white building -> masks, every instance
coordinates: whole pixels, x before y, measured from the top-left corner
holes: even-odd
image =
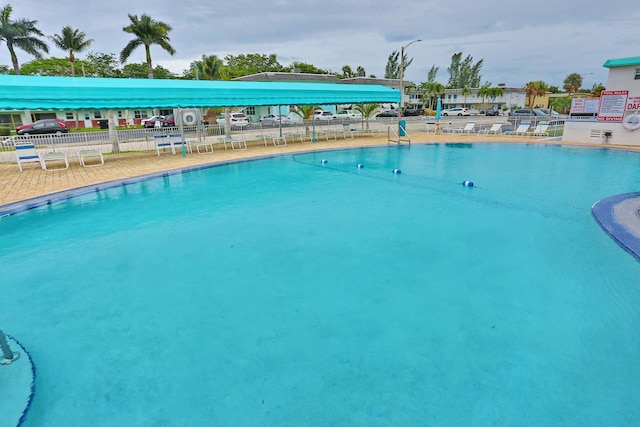
[[[601,96],[600,108],[598,117],[588,120],[566,121],[562,141],[591,143],[598,144],[609,143],[616,144],[640,146],[640,130],[628,130],[623,124],[622,119],[634,114],[640,110],[640,57],[629,57],[631,58],[611,59],[606,61],[603,66],[609,69],[609,76],[605,86],[607,90],[604,94],[610,91],[621,91],[620,95],[613,94],[612,100],[617,102],[617,107],[610,102],[604,103]],[[620,118],[608,118],[603,109],[609,110],[619,108]],[[626,102],[624,106],[620,105],[621,100],[626,97]]]
[[[523,87],[511,87],[504,84],[498,84],[499,88],[503,89],[503,95],[493,98],[483,98],[478,95],[479,88],[470,88],[471,94],[467,95],[462,95],[462,89],[446,89],[442,99],[443,108],[448,108],[465,107],[470,109],[483,110],[489,107],[497,108],[499,110],[503,110],[515,108],[523,108],[526,104],[526,95]]]

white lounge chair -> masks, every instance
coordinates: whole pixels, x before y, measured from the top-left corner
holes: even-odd
[[[78,151],[78,160],[80,164],[85,167],[96,166],[104,165],[104,159],[101,151],[96,149],[83,149]],[[97,162],[94,161],[89,164],[86,163],[86,159],[97,159]]]
[[[436,122],[426,122],[425,124],[426,128],[425,132],[428,134],[435,134],[437,129],[437,125]]]
[[[195,148],[198,154],[207,153],[212,153],[214,148],[214,142],[211,141],[204,137],[201,139],[195,139],[187,141],[187,146],[190,153],[193,153],[193,148]],[[204,147],[204,151],[200,151],[200,147]]]
[[[348,138],[354,139],[354,136],[358,134],[359,132],[360,131],[356,128],[352,128],[350,123],[343,123],[343,133],[344,139]]]
[[[232,137],[226,136],[222,136],[219,138],[219,142],[224,144],[226,150],[226,144],[230,142],[232,150],[240,149],[243,150],[247,149],[247,145],[245,140],[243,139],[245,138],[239,139]]]
[[[36,149],[34,144],[30,142],[15,142],[16,157],[18,166],[20,171],[23,171],[22,167],[22,163],[26,163],[37,162],[43,170],[44,168],[40,156]]]
[[[542,137],[547,135],[547,130],[549,127],[549,122],[539,122],[534,129],[530,134],[534,136],[538,136]]]
[[[467,122],[467,124],[462,128],[454,129],[453,131],[454,135],[455,133],[464,134],[470,134],[474,129],[476,125],[476,122]]]
[[[154,135],[155,144],[158,156],[160,156],[160,148],[170,148],[172,153],[172,154],[176,154],[175,146],[179,146],[186,145],[186,142],[183,138],[181,134],[172,134],[168,135],[165,134],[161,135]]]
[[[493,134],[491,135],[496,135],[502,131],[503,122],[495,122],[490,128],[486,128],[479,131],[478,134],[488,135]]]
[[[68,169],[69,165],[67,154],[63,152],[49,152],[47,153],[41,154],[41,162],[43,170],[63,170]],[[65,166],[53,169],[49,169],[47,163],[48,162],[63,162]]]
[[[517,130],[506,132],[506,134],[511,135],[517,135],[522,136],[526,135],[532,123],[528,122],[521,122],[516,129]]]

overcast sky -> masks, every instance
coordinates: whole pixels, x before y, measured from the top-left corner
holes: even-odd
[[[173,27],[168,37],[177,54],[172,56],[156,45],[151,47],[152,62],[180,75],[192,61],[200,59],[202,54],[224,56],[252,53],[266,54],[275,53],[279,62],[286,67],[295,61],[309,63],[323,69],[339,72],[345,64],[354,69],[362,65],[368,75],[383,76],[389,54],[416,39],[424,40],[407,48],[407,55],[414,60],[406,72],[406,79],[417,83],[425,81],[432,65],[440,67],[436,80],[446,85],[449,76],[447,69],[454,53],[470,54],[475,62],[483,58],[482,81],[520,87],[530,81],[539,80],[561,87],[566,75],[576,72],[583,75],[584,86],[589,88],[595,83],[606,83],[608,72],[602,65],[608,59],[640,56],[638,30],[640,7],[633,0],[538,0],[534,1],[472,0],[244,0],[211,1],[205,0],[110,0],[99,2],[83,2],[76,0],[11,0],[0,3],[13,6],[12,19],[24,18],[37,20],[37,27],[47,36],[59,33],[64,25],[83,31],[94,42],[88,51],[76,55],[83,59],[88,52],[118,54],[133,37],[121,30],[130,23],[127,15],[148,15]],[[145,61],[144,47],[135,49],[127,62],[138,63]],[[0,45],[0,64],[11,65],[5,43]],[[59,50],[49,40],[50,56],[66,57],[67,53]],[[16,53],[21,64],[34,58],[19,49]]]

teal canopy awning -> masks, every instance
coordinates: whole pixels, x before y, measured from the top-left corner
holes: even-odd
[[[225,107],[275,105],[323,105],[330,104],[400,102],[400,94],[398,90],[379,85],[334,84],[330,83],[219,81],[196,80],[136,79],[29,76],[0,75],[0,109],[4,110],[117,109],[150,108],[172,108]]]

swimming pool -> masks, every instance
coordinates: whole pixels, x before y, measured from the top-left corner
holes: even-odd
[[[593,202],[614,194],[636,191],[640,185],[639,154],[621,151],[533,145],[436,144],[291,155],[194,171],[85,195],[0,219],[0,258],[4,285],[0,325],[28,349],[38,370],[36,395],[24,426],[57,425],[383,426],[444,425],[638,425],[640,363],[640,264],[604,233],[589,213]],[[459,184],[466,179],[475,182],[473,189]]]

